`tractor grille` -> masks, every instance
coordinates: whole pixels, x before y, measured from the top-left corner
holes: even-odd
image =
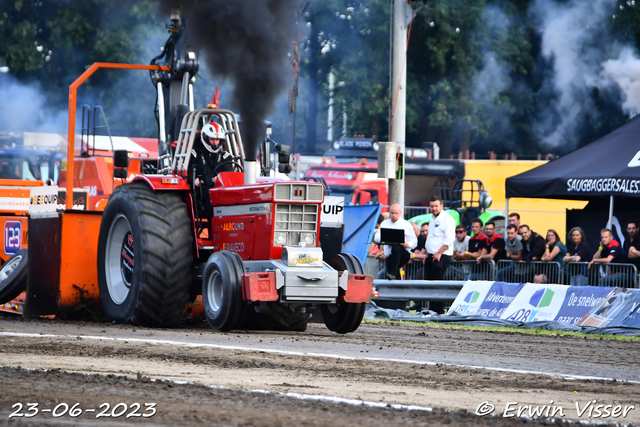
[[[274,195],[275,201],[312,201],[321,202],[323,199],[323,186],[319,184],[295,183],[287,184],[275,184]]]
[[[296,246],[303,242],[307,246],[316,246],[316,235],[318,220],[318,211],[319,205],[315,204],[286,204],[280,203],[276,205],[274,235],[274,244],[277,246]],[[286,235],[286,241],[282,240]]]

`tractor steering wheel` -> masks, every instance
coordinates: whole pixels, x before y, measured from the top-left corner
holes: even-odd
[[[231,164],[236,166],[242,173],[244,170],[242,164],[235,158],[231,159],[229,159],[222,162],[217,165],[214,170],[213,173],[214,176],[217,175],[219,168],[227,164]]]

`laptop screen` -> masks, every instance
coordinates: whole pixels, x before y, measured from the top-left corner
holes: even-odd
[[[381,236],[381,244],[401,244],[405,243],[405,237],[403,229],[398,229],[380,228]]]

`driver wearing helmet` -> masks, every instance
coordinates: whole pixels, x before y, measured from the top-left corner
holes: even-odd
[[[194,191],[197,187],[196,198],[197,204],[202,207],[209,218],[212,218],[213,210],[208,193],[211,188],[215,187],[218,179],[217,174],[224,171],[233,171],[232,159],[232,155],[223,149],[223,141],[225,141],[225,133],[221,126],[217,123],[212,122],[203,126],[202,130],[196,136],[192,150],[193,161],[190,164],[190,172],[187,180],[194,185]]]
[[[192,151],[192,155],[194,158],[193,164],[195,168],[195,178],[194,183],[197,188],[203,184],[207,188],[212,188],[217,183],[217,173],[224,171],[233,171],[232,161],[232,155],[224,150],[222,141],[225,139],[225,133],[221,126],[217,123],[212,122],[203,126],[200,134],[200,138],[196,138]]]

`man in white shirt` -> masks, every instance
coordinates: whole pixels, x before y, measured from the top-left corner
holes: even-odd
[[[374,237],[374,243],[380,243],[380,229],[384,228],[391,229],[400,229],[404,230],[404,244],[383,245],[387,274],[387,279],[392,280],[396,280],[400,278],[399,272],[400,268],[406,264],[410,258],[411,252],[417,245],[417,237],[411,224],[402,218],[402,210],[398,203],[391,205],[389,212],[389,219],[382,222]]]
[[[470,237],[467,233],[467,229],[464,225],[460,224],[456,226],[455,233],[455,237],[453,245],[454,252],[453,255],[453,261],[462,261],[466,259],[469,248]],[[457,265],[450,265],[447,270],[444,279],[448,280],[465,281],[471,273],[471,263],[460,263]]]
[[[470,236],[468,236],[467,231],[464,225],[461,224],[456,227],[455,232],[454,249],[453,260],[464,260],[465,256],[469,249],[469,244]]]
[[[443,280],[446,271],[452,260],[456,226],[455,221],[448,213],[444,212],[442,202],[438,196],[433,196],[430,200],[430,211],[432,215],[429,227],[429,233],[425,246],[427,253],[427,257],[425,261],[425,280]]]

